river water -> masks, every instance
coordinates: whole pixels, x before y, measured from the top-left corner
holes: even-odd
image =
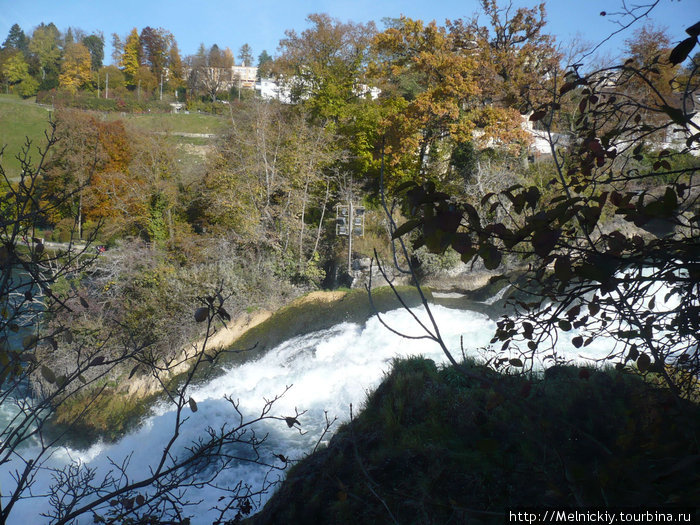
[[[379,384],[394,358],[421,355],[442,363],[447,361],[438,345],[425,339],[406,339],[392,333],[374,317],[362,324],[344,323],[285,341],[257,360],[226,370],[224,374],[206,383],[192,388],[190,395],[197,402],[198,412],[191,413],[186,409],[189,418],[183,426],[174,453],[181,453],[210,427],[217,428],[233,419],[236,414],[224,395],[239,399],[242,413],[256,415],[264,404],[263,398],[271,398],[291,385],[290,390],[273,406],[272,415],[293,416],[296,409],[308,411],[299,419],[305,434],[301,435],[281,421],[266,421],[257,432],[271,435],[265,451],[271,461],[272,453],[298,459],[312,449],[323,428],[324,411],[341,422],[349,419],[349,407],[351,403],[356,413],[370,391]],[[10,523],[24,524],[47,523],[47,519],[40,516],[49,509],[49,500],[43,496],[52,482],[48,468],[76,461],[97,470],[98,476],[106,474],[112,460],[119,463],[131,453],[129,473],[133,480],[146,475],[172,433],[175,412],[170,405],[162,404],[155,407],[139,428],[115,444],[96,443],[87,450],[57,449],[38,476],[32,492],[39,497],[19,501]],[[493,335],[495,323],[486,316],[477,312],[433,306],[433,310],[445,341],[457,359],[461,355],[460,335],[467,354],[477,356]],[[203,501],[185,511],[194,524],[210,524],[217,516],[212,508],[223,493],[209,486],[188,489],[188,499]],[[268,470],[255,465],[243,464],[235,469],[226,471],[217,481],[223,486],[233,486],[242,479],[253,485],[262,481]],[[409,335],[422,335],[415,321],[406,310],[394,310],[382,316],[394,329]],[[560,340],[560,354],[573,359],[604,357],[609,349],[597,345],[577,350],[570,343],[571,334]],[[11,471],[20,466],[12,463],[0,472],[0,487],[12,487]],[[425,320],[425,311],[420,308],[413,310]],[[88,514],[80,523],[93,523],[92,517]],[[254,504],[260,505],[265,502],[257,499]]]

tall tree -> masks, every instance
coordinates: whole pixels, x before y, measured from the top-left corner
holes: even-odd
[[[270,75],[273,59],[266,50],[263,50],[258,57],[257,68],[258,66],[258,77],[266,77]]]
[[[533,8],[519,8],[514,10],[511,2],[505,7],[500,7],[496,0],[481,0],[482,9],[489,23],[483,26],[477,17],[466,24],[459,20],[448,25],[456,46],[470,53],[476,53],[479,58],[479,73],[483,98],[496,105],[518,109],[525,113],[549,96],[547,84],[559,70],[560,53],[555,49],[554,37],[545,33],[546,13],[544,2]]]
[[[346,117],[348,106],[363,93],[364,71],[368,61],[371,40],[376,31],[373,23],[366,24],[344,23],[325,14],[310,14],[307,19],[311,26],[299,35],[293,30],[285,31],[285,37],[280,42],[280,55],[276,62],[277,73],[290,87],[292,100],[304,105],[313,119],[335,122]]]
[[[139,35],[137,29],[134,27],[127,37],[125,42],[120,64],[130,85],[135,85],[133,81],[138,72],[141,62],[141,47]]]
[[[140,36],[142,63],[148,66],[154,75],[159,79],[167,64],[169,51],[173,37],[169,31],[161,28],[156,29],[146,26],[141,32]]]
[[[116,33],[112,33],[112,50],[111,57],[114,65],[120,65],[122,62],[122,58],[124,49],[124,45],[120,36]]]
[[[661,104],[668,104],[672,100],[665,100],[674,97],[675,86],[674,79],[680,70],[680,66],[669,62],[671,47],[670,38],[665,30],[655,26],[650,22],[635,31],[631,37],[625,41],[626,46],[625,54],[631,61],[623,74],[630,78],[626,86],[629,91],[628,95],[632,97],[637,101],[652,107]],[[651,114],[644,115],[649,118]],[[643,76],[638,72],[644,72]]]
[[[251,47],[246,43],[239,48],[238,57],[242,65],[247,66],[253,66],[253,53]]]
[[[63,61],[61,65],[61,72],[59,76],[59,81],[61,86],[73,91],[83,88],[89,84],[91,80],[91,56],[87,47],[80,43],[71,43],[66,46]]]
[[[458,143],[470,140],[475,126],[473,115],[468,111],[474,108],[474,101],[479,93],[479,85],[477,75],[477,58],[471,53],[463,53],[456,50],[451,34],[444,28],[433,22],[425,26],[423,22],[402,17],[392,21],[390,26],[374,39],[377,59],[372,68],[373,74],[388,81],[382,85],[384,103],[391,109],[384,123],[392,154],[391,162],[397,166],[403,164],[408,173],[415,174],[418,170],[425,175],[429,169],[429,154],[438,151],[434,146],[440,141],[450,138]]]
[[[89,51],[91,58],[91,68],[93,71],[97,71],[103,66],[104,52],[104,36],[100,33],[98,34],[94,34],[84,37],[81,42]]]
[[[3,80],[11,86],[17,85],[30,78],[29,71],[29,67],[22,53],[16,50],[12,55],[3,62],[2,69]]]
[[[184,75],[182,59],[178,47],[177,43],[173,37],[172,43],[168,52],[169,83],[176,87],[180,86],[183,80],[183,75]]]
[[[29,40],[19,25],[16,23],[11,26],[6,39],[2,45],[5,48],[12,48],[21,51],[26,55],[29,50]]]
[[[30,51],[33,55],[36,61],[39,70],[43,89],[55,87],[58,82],[58,76],[60,68],[61,49],[60,48],[60,33],[53,23],[46,25],[42,23],[34,31],[29,46]]]
[[[71,44],[75,43],[76,40],[74,36],[73,31],[71,27],[69,27],[66,32],[63,38],[63,47],[64,49]]]
[[[228,48],[224,52],[215,44],[208,50],[201,44],[197,54],[190,58],[190,77],[188,81],[191,89],[202,89],[215,101],[219,91],[232,82],[232,78],[233,55]]]

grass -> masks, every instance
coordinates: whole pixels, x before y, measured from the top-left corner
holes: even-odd
[[[218,134],[223,132],[227,126],[228,120],[220,116],[205,114],[192,113],[188,114],[183,113],[175,114],[156,113],[146,114],[129,114],[113,113],[108,115],[109,119],[122,119],[141,131],[148,132],[182,133],[205,134]]]
[[[35,104],[32,99],[23,100],[17,95],[0,95],[0,147],[6,146],[1,162],[9,178],[16,181],[20,172],[20,163],[16,158],[25,142],[27,137],[37,146],[45,141],[44,132],[48,127],[49,111],[44,107]]]
[[[503,523],[506,510],[518,507],[695,507],[700,498],[700,479],[696,467],[699,451],[700,405],[675,400],[667,390],[655,388],[629,373],[557,366],[542,379],[500,375],[472,363],[466,364],[478,379],[466,378],[451,367],[439,368],[424,357],[396,361],[392,371],[368,398],[365,409],[352,422],[341,427],[327,447],[297,463],[263,510],[245,523],[352,523],[356,525],[397,522],[402,524]]]
[[[136,130],[148,133],[168,133],[167,141],[173,145],[176,157],[185,169],[193,169],[201,164],[207,147],[212,144],[213,139],[208,137],[186,137],[178,134],[215,135],[223,133],[228,125],[228,119],[220,116],[195,113],[166,114],[162,113],[138,114],[104,113],[104,117],[111,120],[124,120]],[[16,157],[28,136],[36,144],[42,143],[44,136],[44,130],[48,129],[49,113],[45,107],[36,104],[32,98],[24,100],[15,95],[0,95],[0,146],[7,145],[1,162],[11,180],[17,180],[20,170],[20,164]]]

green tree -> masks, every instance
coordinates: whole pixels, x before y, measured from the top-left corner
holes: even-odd
[[[134,85],[136,85],[139,92],[139,96],[144,96],[148,97],[152,96],[158,84],[159,79],[152,73],[149,67],[144,65],[139,68],[133,79]]]
[[[94,34],[84,37],[81,42],[89,51],[91,58],[91,68],[93,71],[97,71],[103,66],[104,52],[104,36],[101,34]]]
[[[58,86],[58,77],[60,70],[61,51],[60,46],[60,33],[53,23],[46,25],[42,23],[33,32],[29,45],[29,49],[36,61],[40,75],[42,89],[49,89]]]
[[[29,52],[29,40],[19,25],[15,23],[12,26],[9,31],[6,39],[1,46],[4,48],[10,48],[21,51],[26,56]]]
[[[126,86],[126,79],[123,71],[114,65],[103,67],[99,70],[99,88],[104,92],[108,86],[110,90],[114,89],[123,88]],[[107,76],[109,79],[109,84],[107,87]]]
[[[354,101],[365,94],[366,89],[364,75],[365,68],[368,63],[371,39],[377,31],[373,23],[366,24],[343,23],[325,14],[310,14],[307,19],[311,26],[299,35],[293,30],[285,31],[285,37],[280,42],[280,57],[275,61],[276,73],[280,74],[280,79],[290,87],[292,100],[302,105],[314,121],[326,121],[331,125],[341,119],[349,118],[349,109]]]
[[[257,64],[258,70],[258,76],[262,78],[269,76],[271,70],[273,59],[267,52],[268,51],[264,50],[259,55]]]
[[[253,55],[252,48],[246,43],[240,47],[238,53],[238,57],[240,61],[241,65],[248,66],[253,66]]]
[[[2,76],[7,83],[12,86],[13,91],[25,98],[33,96],[36,94],[39,88],[39,84],[29,73],[29,67],[21,52],[16,51],[9,57],[2,62]]]
[[[501,107],[515,108],[525,113],[549,95],[545,83],[557,73],[561,56],[555,45],[554,38],[545,32],[546,18],[545,4],[541,3],[537,7],[512,9],[512,4],[500,8],[496,0],[481,0],[481,7],[488,21],[488,25],[482,25],[477,17],[466,23],[460,20],[450,23],[449,27],[457,46],[466,51],[476,53],[479,59],[479,75],[481,79],[482,97]]]
[[[6,60],[3,65],[3,76],[9,84],[14,85],[19,83],[29,76],[29,67],[23,56],[20,52],[16,52]]]

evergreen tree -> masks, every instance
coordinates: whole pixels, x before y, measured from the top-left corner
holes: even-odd
[[[12,48],[21,51],[26,55],[29,50],[29,40],[19,25],[15,23],[11,28],[6,39],[3,44],[3,48]]]
[[[82,43],[89,51],[91,58],[91,70],[97,71],[102,67],[104,56],[104,38],[102,34],[92,34],[82,39]]]
[[[258,69],[258,76],[264,77],[269,75],[271,66],[273,61],[272,57],[268,54],[266,50],[263,50],[258,57],[258,61],[257,65]]]
[[[251,66],[253,63],[253,56],[251,47],[246,43],[239,49],[238,57],[240,60],[242,65],[247,66]]]

